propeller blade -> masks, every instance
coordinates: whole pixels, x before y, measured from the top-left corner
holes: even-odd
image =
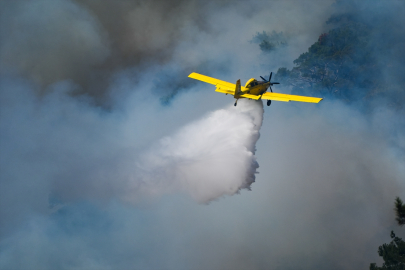
[[[269,78],[268,82],[269,81],[271,81],[272,73],[271,71]]]
[[[266,83],[267,81],[267,80],[261,76],[259,77],[262,78]]]
[[[274,82],[271,84],[281,84],[278,82]]]
[[[272,92],[273,92],[271,86],[269,86],[269,87],[271,91]]]

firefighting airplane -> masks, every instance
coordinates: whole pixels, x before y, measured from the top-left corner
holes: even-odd
[[[191,73],[188,77],[208,83],[212,84],[216,86],[216,90],[215,91],[227,94],[233,95],[236,100],[234,106],[236,106],[239,98],[247,98],[256,100],[265,99],[267,100],[267,106],[270,106],[271,100],[282,101],[286,102],[293,101],[316,103],[319,103],[323,98],[310,97],[277,93],[273,93],[271,86],[275,84],[280,84],[277,82],[271,82],[272,72],[271,72],[268,80],[260,76],[264,81],[257,81],[256,79],[252,78],[248,80],[245,86],[241,86],[240,79],[235,84],[224,81],[203,75],[196,73]],[[270,92],[266,92],[267,88],[270,88]]]

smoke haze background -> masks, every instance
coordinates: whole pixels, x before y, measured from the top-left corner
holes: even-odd
[[[330,1],[261,1],[243,2],[215,1],[57,1],[1,1],[0,46],[1,66],[0,157],[1,269],[312,269],[317,268],[340,269],[366,268],[370,262],[377,262],[377,246],[388,240],[388,232],[394,227],[393,198],[403,196],[405,139],[403,115],[389,107],[381,106],[366,114],[340,102],[324,100],[320,105],[274,102],[264,113],[260,103],[243,100],[234,108],[232,98],[214,92],[212,86],[190,80],[187,75],[194,71],[228,81],[263,76],[281,66],[292,67],[292,61],[305,51],[329,26],[324,24],[331,14],[347,7]],[[288,37],[288,46],[270,55],[263,55],[256,44],[249,42],[255,33],[262,30],[282,32]],[[350,2],[355,15],[369,17],[383,10],[380,4],[369,5],[366,16],[360,2]],[[388,1],[383,11],[393,14],[393,21],[399,23],[402,1]],[[393,36],[401,40],[402,31],[395,29]],[[277,91],[289,92],[280,85]],[[257,169],[256,182],[250,185]],[[403,64],[395,63],[398,68],[403,71]]]

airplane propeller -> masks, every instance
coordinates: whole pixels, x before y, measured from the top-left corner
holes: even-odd
[[[275,84],[281,84],[278,82],[271,82],[272,72],[271,72],[268,80],[267,80],[261,76],[260,76],[265,82],[269,82],[270,83],[269,87],[271,91],[272,92],[273,92],[271,86]]]

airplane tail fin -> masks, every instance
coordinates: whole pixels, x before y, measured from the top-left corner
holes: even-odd
[[[240,80],[241,79],[237,80],[235,89],[234,96],[237,100],[238,99],[242,93],[241,89],[241,85]]]

